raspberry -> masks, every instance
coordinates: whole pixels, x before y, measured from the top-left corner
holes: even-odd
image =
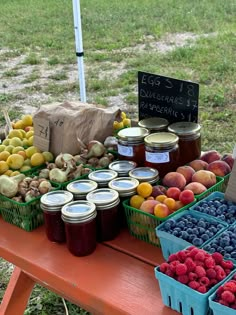
[[[196,260],[194,261],[197,266],[203,266],[201,267],[205,266],[204,261]]]
[[[221,299],[217,302],[219,303],[226,306],[229,306],[229,303],[226,301]]]
[[[189,272],[194,270],[196,266],[196,265],[192,259],[191,257],[188,257],[185,262],[185,266],[186,265]]]
[[[181,275],[177,276],[176,280],[177,278],[177,282],[178,281],[182,283],[183,284],[187,284],[189,280],[188,276],[185,274],[186,275]]]
[[[233,309],[236,309],[236,303],[232,304],[231,305],[230,307]]]
[[[187,254],[188,253],[184,250],[180,251],[176,253],[177,257],[180,262],[184,262],[186,258]]]
[[[187,273],[187,266],[184,264],[181,263],[177,265],[176,268],[176,274],[179,275],[183,275]]]
[[[212,258],[215,260],[216,264],[220,264],[223,259],[223,255],[218,252],[214,252],[213,254],[212,252]]]
[[[190,281],[188,284],[189,287],[195,290],[201,285],[196,281]]]
[[[215,260],[211,257],[210,257],[206,259],[205,260],[205,266],[208,268],[214,268],[215,264]]]
[[[224,261],[221,261],[220,265],[225,269],[231,269],[232,270],[234,266],[232,261],[228,260],[226,261],[222,260]]]
[[[224,288],[225,287],[221,286],[217,289],[216,293],[216,297],[219,298],[220,298],[222,293],[224,292]]]
[[[168,268],[165,273],[167,276],[174,278],[175,273],[169,268]]]
[[[195,271],[195,272],[198,276],[200,278],[205,276],[206,274],[206,273],[205,269],[201,266],[196,266]]]
[[[235,282],[231,280],[232,281],[230,281],[226,283],[225,282],[224,289],[225,290],[227,290],[231,292],[236,293],[236,283]]]
[[[166,269],[169,269],[169,264],[167,262],[163,262],[159,267],[160,271],[163,273],[164,273],[168,270]]]
[[[230,303],[234,303],[235,301],[235,297],[233,293],[227,290],[225,291],[221,294],[221,299],[225,301],[230,304]]]
[[[195,247],[191,247],[192,249],[190,251],[189,256],[193,258],[194,258],[197,253],[198,253],[199,249]]]
[[[210,268],[206,270],[206,275],[209,279],[213,279],[216,278],[216,271],[212,268]]]
[[[170,262],[169,267],[173,272],[176,272],[176,266],[181,263],[177,260]]]
[[[188,276],[190,281],[194,281],[198,278],[197,274],[193,272],[189,272]]]
[[[173,261],[178,260],[177,255],[175,254],[171,254],[168,259],[168,262],[172,262]]]
[[[207,292],[207,288],[205,286],[201,285],[197,288],[197,290],[198,292],[203,293],[203,294]]]
[[[197,252],[194,258],[195,261],[204,261],[205,259],[205,253],[202,251],[198,251],[198,254]]]
[[[227,276],[228,275],[230,274],[232,270],[228,269],[224,269],[224,270]]]
[[[210,279],[210,283],[209,286],[212,287],[218,283],[219,282],[215,279]]]
[[[216,272],[216,279],[220,281],[224,279],[226,276],[226,274],[224,270],[222,269],[223,270],[218,269]]]
[[[198,280],[201,286],[206,286],[206,287],[210,284],[210,280],[206,277],[204,277],[206,276],[202,277]]]

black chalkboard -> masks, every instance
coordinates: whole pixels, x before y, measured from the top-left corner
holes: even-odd
[[[138,92],[139,114],[139,120],[149,117],[157,117],[166,118],[171,123],[181,121],[185,121],[198,122],[198,108],[199,88],[199,84],[189,81],[185,81],[163,76],[159,75],[142,72],[138,72]]]

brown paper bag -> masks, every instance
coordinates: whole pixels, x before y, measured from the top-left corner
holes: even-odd
[[[90,140],[97,140],[103,142],[106,138],[108,136],[112,135],[113,127],[113,123],[120,115],[120,110],[118,107],[106,108],[96,105],[79,102],[65,102],[61,104],[58,103],[43,105],[37,110],[33,117],[34,129],[34,145],[43,151],[51,151],[55,156],[61,153],[69,153],[73,155],[80,153],[81,141],[86,145]]]

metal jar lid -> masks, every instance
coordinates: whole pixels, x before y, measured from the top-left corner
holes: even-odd
[[[160,149],[164,149],[168,150],[168,149],[172,148],[178,143],[179,137],[173,133],[169,132],[157,132],[159,133],[154,133],[149,135],[144,139],[145,143],[145,145],[156,148]]]
[[[180,137],[189,137],[187,136],[198,134],[200,131],[201,127],[198,123],[190,122],[186,122],[182,121],[184,122],[177,122],[172,124],[168,126],[168,131],[174,133]]]
[[[99,170],[93,171],[90,173],[89,173],[88,177],[89,179],[94,181],[98,183],[98,185],[106,185],[110,181],[118,176],[118,173],[115,171],[108,169],[102,169],[104,170]]]
[[[139,184],[139,182],[137,179],[130,177],[121,177],[114,179],[108,183],[109,188],[116,190],[119,194],[120,197],[131,195],[136,192],[136,189]]]
[[[82,180],[77,180],[68,184],[66,188],[67,190],[73,194],[75,198],[77,197],[84,196],[91,191],[95,190],[98,186],[97,182],[87,179],[80,179]]]
[[[169,123],[167,119],[158,117],[149,117],[151,118],[146,118],[139,121],[138,124],[141,127],[147,128],[149,130],[157,131],[164,130],[166,129]]]
[[[40,205],[42,210],[53,211],[57,211],[66,204],[72,201],[73,199],[73,195],[71,192],[62,190],[58,190],[56,191],[52,191],[45,194],[40,198]]]
[[[118,174],[118,176],[124,176],[128,175],[129,171],[137,167],[137,163],[133,161],[123,160],[117,160],[119,161],[115,161],[109,164],[109,169],[110,169],[117,172]]]
[[[159,179],[159,173],[156,169],[148,167],[139,167],[134,169],[129,172],[129,176],[136,179],[140,182],[148,182],[152,184],[153,183],[157,182]]]
[[[61,211],[62,213],[62,219],[64,222],[75,223],[80,223],[89,221],[94,218],[96,217],[97,213],[95,204],[90,202],[86,200],[81,200],[79,201],[74,201],[67,204],[63,206]]]
[[[119,140],[120,139],[126,141],[138,141],[142,140],[149,134],[149,130],[145,128],[139,127],[131,127],[129,128],[125,128],[119,131],[117,135]]]
[[[108,188],[99,188],[87,194],[86,199],[91,202],[95,204],[97,210],[102,210],[109,209],[119,203],[119,193],[115,190]]]

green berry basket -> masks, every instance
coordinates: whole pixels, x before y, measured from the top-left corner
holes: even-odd
[[[3,220],[20,228],[26,231],[30,232],[38,227],[43,224],[43,213],[40,207],[40,201],[41,195],[27,202],[18,202],[4,196],[0,194],[0,210]],[[51,183],[53,187],[53,190],[59,190],[61,185]]]
[[[156,227],[176,214],[188,209],[190,207],[196,203],[196,200],[174,212],[167,217],[163,218],[160,218],[156,216],[138,209],[131,207],[129,203],[130,199],[123,200],[123,206],[125,210],[126,219],[128,227],[129,233],[133,236],[141,240],[156,246],[161,247],[159,239],[156,234],[155,229]]]
[[[224,179],[221,177],[216,176],[216,184],[215,184],[202,193],[198,195],[195,195],[195,197],[197,200],[198,201],[206,197],[212,193],[218,191],[223,192],[224,186]]]

